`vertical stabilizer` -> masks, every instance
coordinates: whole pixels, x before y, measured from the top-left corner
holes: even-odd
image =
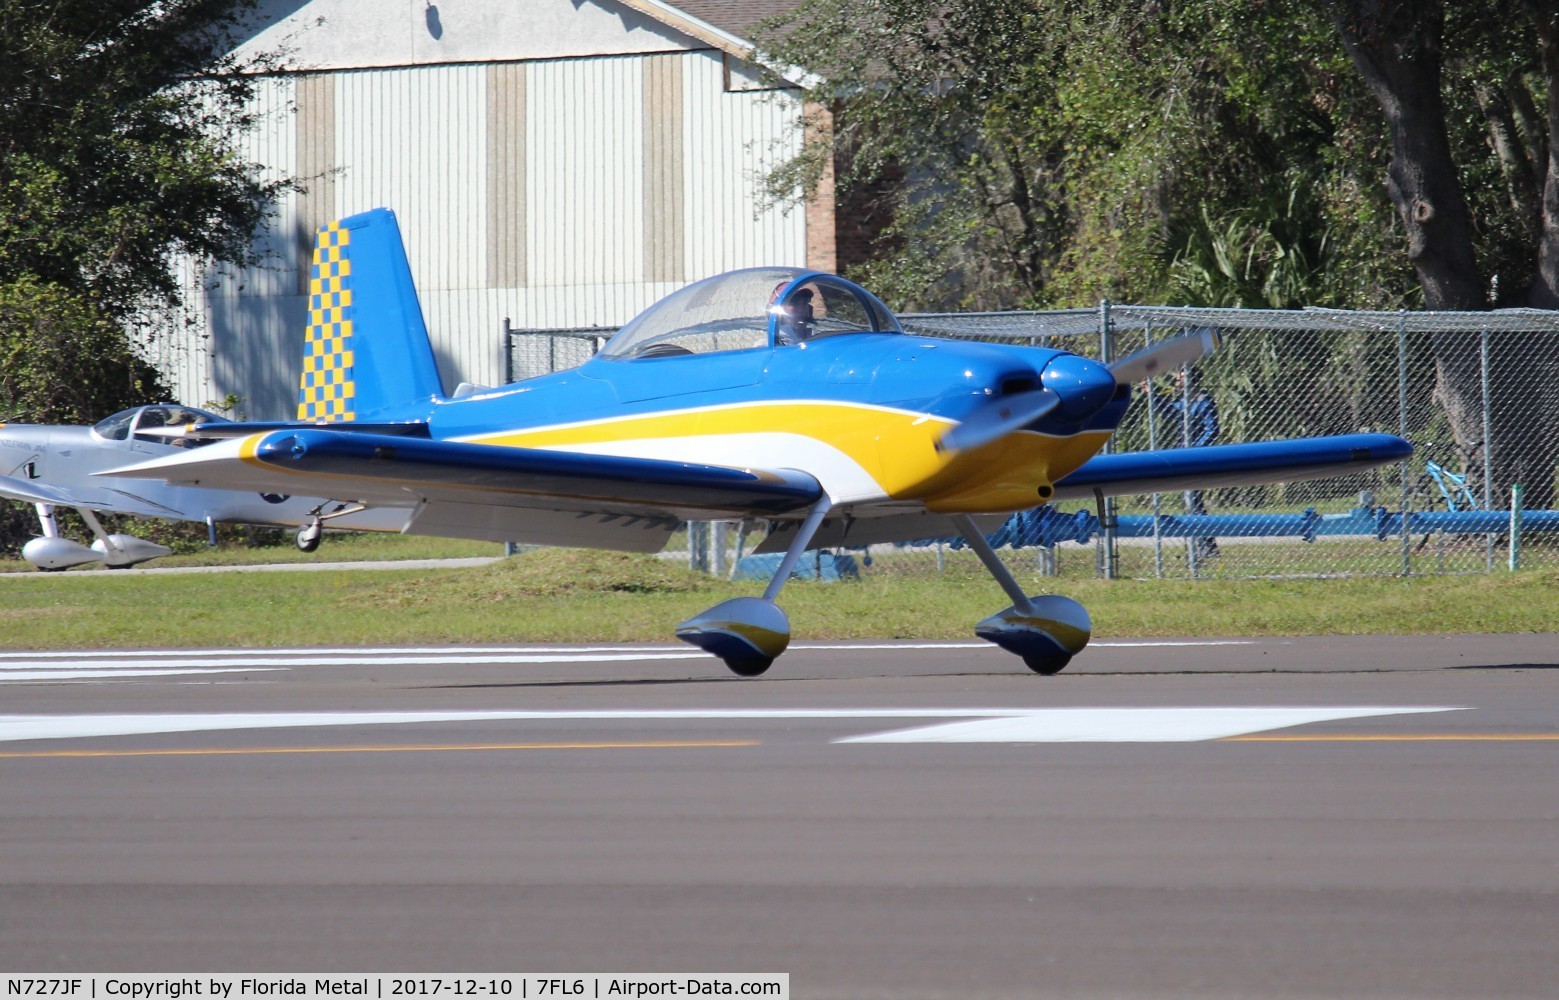
[[[309,310],[296,419],[332,421],[418,419],[426,415],[426,403],[440,395],[442,387],[394,212],[382,207],[322,226],[316,236],[309,289]]]

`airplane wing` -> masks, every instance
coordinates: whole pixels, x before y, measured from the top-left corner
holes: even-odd
[[[1413,449],[1403,438],[1386,434],[1356,434],[1282,441],[1221,445],[1096,456],[1055,485],[1055,499],[1091,498],[1096,490],[1110,496],[1320,479],[1360,471],[1408,458]]]
[[[822,495],[822,487],[814,477],[798,471],[731,467],[431,440],[411,437],[311,429],[273,432],[225,441],[97,475],[158,479],[171,484],[320,496],[412,510],[405,532],[494,540],[658,551],[683,521],[782,516],[810,508]]]
[[[112,488],[66,488],[0,475],[0,497],[30,503],[42,503],[65,507],[82,508],[110,513],[163,518],[183,518],[187,516],[181,511],[123,490]]]

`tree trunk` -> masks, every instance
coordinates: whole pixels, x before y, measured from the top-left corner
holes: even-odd
[[[1470,218],[1451,151],[1441,91],[1443,4],[1435,0],[1407,4],[1390,0],[1334,0],[1334,20],[1350,58],[1382,108],[1391,137],[1392,153],[1386,186],[1408,237],[1408,254],[1430,310],[1479,311],[1489,308],[1489,295],[1476,260]],[[1477,334],[1432,334],[1436,371],[1435,401],[1445,409],[1464,465],[1481,485],[1485,449],[1491,449],[1491,504],[1504,506],[1512,482],[1524,485],[1530,507],[1552,505],[1556,446],[1544,429],[1545,413],[1532,411],[1543,399],[1554,352],[1528,338],[1506,334],[1490,336],[1490,384],[1485,398],[1481,339]],[[1553,163],[1556,113],[1553,75],[1549,73],[1549,164],[1544,191],[1539,281],[1529,296],[1540,300],[1552,292],[1559,269],[1559,172]],[[1485,441],[1485,407],[1491,439]]]
[[[1546,86],[1546,164],[1542,179],[1543,186],[1537,276],[1526,298],[1530,306],[1546,309],[1559,309],[1559,12],[1553,9],[1552,0],[1528,0],[1527,8],[1535,23],[1541,51],[1542,78]],[[1555,462],[1559,452],[1559,334],[1548,333],[1537,346],[1541,352],[1540,363],[1533,365],[1535,409],[1530,438],[1549,443],[1546,464],[1537,463],[1524,482],[1531,507],[1554,507]]]
[[[1441,89],[1441,38],[1444,16],[1440,2],[1398,3],[1387,0],[1341,0],[1335,19],[1347,52],[1384,112],[1393,145],[1386,186],[1409,238],[1408,256],[1415,268],[1429,309],[1474,310],[1486,308],[1486,298],[1473,250],[1471,225],[1448,138]]]
[[[1538,9],[1551,4],[1551,0],[1532,0],[1528,5],[1536,23],[1542,57],[1541,61],[1547,92],[1547,117],[1546,172],[1543,182],[1540,238],[1538,252],[1538,276],[1528,297],[1528,303],[1534,307],[1552,309],[1559,308],[1559,13]]]

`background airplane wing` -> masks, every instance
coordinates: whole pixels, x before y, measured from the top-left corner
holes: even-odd
[[[30,503],[45,503],[63,507],[84,508],[97,511],[138,516],[181,518],[187,516],[179,510],[120,489],[105,487],[62,487],[0,475],[0,497]]]
[[[798,471],[741,468],[310,429],[272,432],[214,444],[98,475],[162,480],[171,484],[308,495],[412,510],[406,533],[450,535],[490,540],[658,551],[682,521],[781,516],[809,508],[823,493],[817,479]]]
[[[280,430],[324,429],[363,434],[367,433],[428,438],[427,423],[413,421],[383,422],[331,421],[290,421],[198,422],[151,428],[137,428],[137,434],[163,439],[204,441],[247,437],[259,433]]]
[[[1310,480],[1356,472],[1408,458],[1412,451],[1411,445],[1400,437],[1384,434],[1358,434],[1281,441],[1222,445],[1096,456],[1056,484],[1055,499],[1088,498],[1097,490],[1107,496]]]

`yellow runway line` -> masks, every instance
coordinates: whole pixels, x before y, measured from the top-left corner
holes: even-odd
[[[582,750],[738,747],[758,745],[756,740],[739,741],[682,741],[500,744],[303,747],[221,748],[117,750],[81,750],[0,752],[0,758],[78,758],[101,757],[299,754],[527,750]]]

